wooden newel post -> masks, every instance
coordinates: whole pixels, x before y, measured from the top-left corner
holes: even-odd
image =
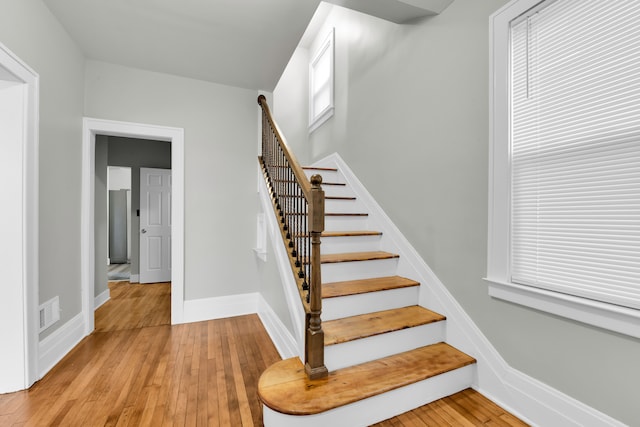
[[[322,329],[321,318],[322,305],[321,288],[320,237],[324,229],[324,192],[321,187],[322,179],[321,175],[313,175],[311,179],[312,189],[309,204],[309,223],[311,238],[311,264],[310,299],[310,309],[307,315],[305,355],[305,370],[309,379],[319,379],[327,376],[328,372],[324,362],[324,333]]]

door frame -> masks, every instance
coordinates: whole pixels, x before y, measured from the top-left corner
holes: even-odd
[[[22,122],[21,159],[16,159],[12,173],[19,177],[21,200],[9,201],[18,205],[21,212],[20,236],[13,242],[5,242],[19,247],[16,256],[21,267],[22,279],[17,285],[21,288],[16,293],[18,300],[8,302],[21,308],[22,314],[11,319],[0,316],[3,322],[11,322],[12,331],[19,327],[22,332],[22,344],[14,347],[10,343],[4,342],[5,347],[4,351],[17,353],[9,353],[9,359],[22,361],[21,366],[5,366],[17,375],[0,384],[0,394],[27,388],[39,379],[38,361],[39,357],[39,188],[39,176],[39,75],[0,42],[0,80],[15,82],[24,86],[22,112]]]
[[[95,227],[95,145],[96,135],[113,136],[171,142],[172,180],[172,243],[171,324],[184,323],[184,128],[178,128],[90,118],[84,117],[83,123],[82,171],[81,262],[82,297],[82,308],[86,336],[94,330],[94,313]]]

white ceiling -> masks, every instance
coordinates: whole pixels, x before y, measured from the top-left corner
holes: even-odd
[[[272,91],[321,0],[43,0],[83,51],[87,58],[138,68],[251,89]]]

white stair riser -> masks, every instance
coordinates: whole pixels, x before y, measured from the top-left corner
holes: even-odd
[[[354,295],[323,299],[322,318],[323,321],[331,320],[379,311],[394,309],[418,304],[418,286],[409,287]]]
[[[444,341],[445,333],[445,322],[441,321],[425,325],[418,326],[338,344],[325,346],[325,365],[330,372],[346,367],[359,364],[395,354]]]
[[[368,226],[368,216],[325,216],[325,231],[343,231],[362,230],[366,230]]]
[[[340,185],[324,185],[322,187],[325,193],[325,196],[341,196],[352,197],[355,195],[352,191],[348,186]]]
[[[397,258],[376,260],[369,261],[345,262],[322,264],[321,271],[323,283],[329,283],[342,281],[363,279],[390,276],[394,276],[397,268]]]
[[[325,199],[325,212],[330,213],[343,213],[364,212],[365,208],[357,200],[341,199]]]
[[[324,254],[328,254],[352,252],[358,252],[375,251],[379,250],[380,246],[381,235],[375,235],[371,236],[350,236],[328,237],[321,237],[321,252]]]
[[[344,406],[318,414],[305,416],[289,415],[276,412],[263,405],[263,418],[265,427],[327,427],[364,427],[390,418],[471,387],[476,373],[476,365],[470,365],[431,378]]]

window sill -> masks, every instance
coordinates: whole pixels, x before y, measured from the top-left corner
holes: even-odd
[[[489,295],[495,298],[511,302],[595,326],[640,339],[640,310],[623,307],[532,287],[503,282],[485,278],[489,283]]]
[[[321,125],[334,115],[334,107],[330,106],[313,120],[309,126],[309,133],[311,133],[321,126]]]

